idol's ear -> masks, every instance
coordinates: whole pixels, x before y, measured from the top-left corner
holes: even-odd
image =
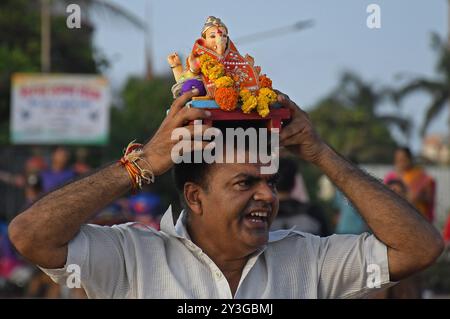
[[[189,209],[192,213],[198,215],[202,215],[203,211],[202,207],[201,198],[200,194],[202,190],[201,186],[195,183],[191,182],[188,182],[184,184],[184,198],[185,202]]]

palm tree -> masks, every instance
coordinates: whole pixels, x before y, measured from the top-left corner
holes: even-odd
[[[341,77],[339,84],[331,93],[317,104],[315,108],[310,112],[311,118],[319,132],[329,143],[347,157],[355,159],[359,162],[372,162],[387,163],[391,161],[391,156],[397,145],[389,130],[389,126],[394,126],[398,128],[406,135],[409,131],[409,121],[398,116],[379,114],[378,107],[388,96],[388,89],[378,88],[362,79],[354,73],[346,72]]]
[[[55,12],[58,14],[65,14],[65,7],[74,1],[68,0],[61,0],[57,1],[47,0],[40,0],[41,6],[41,56],[42,72],[50,72],[51,65],[50,56],[51,38],[50,34],[51,24],[51,11]],[[86,11],[85,22],[89,24],[89,12],[94,11],[107,14],[109,16],[114,18],[116,22],[124,22],[146,33],[148,29],[146,23],[136,16],[124,8],[107,0],[80,0],[76,2]],[[147,61],[148,64],[151,61]]]
[[[427,108],[427,112],[420,131],[422,136],[424,135],[430,123],[440,115],[444,110],[449,100],[450,88],[450,57],[449,48],[446,42],[441,39],[437,34],[432,34],[432,47],[438,54],[438,59],[436,69],[438,75],[435,79],[421,78],[417,78],[413,79],[394,93],[394,97],[397,103],[398,103],[407,96],[412,93],[420,91],[425,92],[431,96],[431,101]]]
[[[391,89],[385,88],[375,88],[372,84],[367,82],[362,79],[356,74],[348,71],[343,73],[339,85],[333,94],[334,98],[341,102],[342,104],[355,109],[362,108],[369,116],[371,118],[379,120],[390,126],[397,127],[403,134],[408,135],[410,128],[410,121],[399,116],[382,114],[377,113],[378,106],[389,97]]]

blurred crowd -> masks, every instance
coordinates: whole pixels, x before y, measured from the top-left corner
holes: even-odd
[[[80,148],[75,151],[73,162],[69,150],[63,147],[56,147],[51,153],[50,160],[46,160],[44,156],[36,155],[27,159],[22,173],[16,174],[5,171],[0,171],[0,182],[19,189],[23,190],[25,200],[23,210],[45,194],[58,188],[66,183],[91,172],[91,168],[86,162],[88,154],[87,148]],[[0,221],[0,298],[86,298],[83,289],[69,289],[55,284],[37,267],[29,263],[16,253],[8,238],[7,230],[8,226],[7,221]],[[89,223],[108,226],[129,222],[138,222],[159,230],[159,221],[163,213],[159,196],[154,193],[149,189],[145,189],[143,192],[119,199],[99,212]]]
[[[311,199],[303,178],[299,171],[299,162],[287,157],[281,157],[279,167],[279,180],[277,186],[280,202],[278,216],[271,226],[272,230],[292,228],[320,236],[328,236],[334,234],[359,234],[370,231],[364,221],[342,193],[333,186],[325,176],[321,176],[318,183],[319,187],[316,202]],[[28,158],[22,173],[16,174],[0,170],[0,182],[23,190],[25,199],[24,208],[36,201],[43,195],[80,176],[91,173],[91,169],[86,160],[89,155],[87,149],[81,147],[75,151],[73,162],[70,153],[65,147],[57,147],[52,151],[49,162],[43,156],[37,155]],[[7,221],[0,222],[0,297],[13,298],[86,298],[83,289],[68,289],[55,284],[38,268],[32,265],[18,255],[10,243],[7,234]],[[433,222],[434,216],[436,185],[435,181],[420,165],[415,165],[410,150],[406,148],[399,148],[394,155],[393,170],[385,176],[384,183],[395,192],[412,203],[428,221]],[[161,198],[149,188],[137,194],[121,198],[99,212],[89,223],[108,226],[128,222],[137,222],[159,230],[159,222],[165,208],[161,203]],[[423,293],[420,273],[375,296],[377,298],[420,298]],[[444,240],[450,243],[450,216],[443,231]]]

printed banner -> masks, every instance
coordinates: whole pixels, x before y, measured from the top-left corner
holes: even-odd
[[[104,77],[95,75],[77,75],[53,74],[49,75],[17,73],[12,76],[11,129],[12,144],[84,144],[99,145],[106,144],[108,140],[109,124],[110,92],[108,82]]]

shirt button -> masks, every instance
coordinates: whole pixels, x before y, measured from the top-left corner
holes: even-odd
[[[222,277],[222,276],[221,272],[218,272],[218,270],[215,274],[218,279],[221,279]]]

